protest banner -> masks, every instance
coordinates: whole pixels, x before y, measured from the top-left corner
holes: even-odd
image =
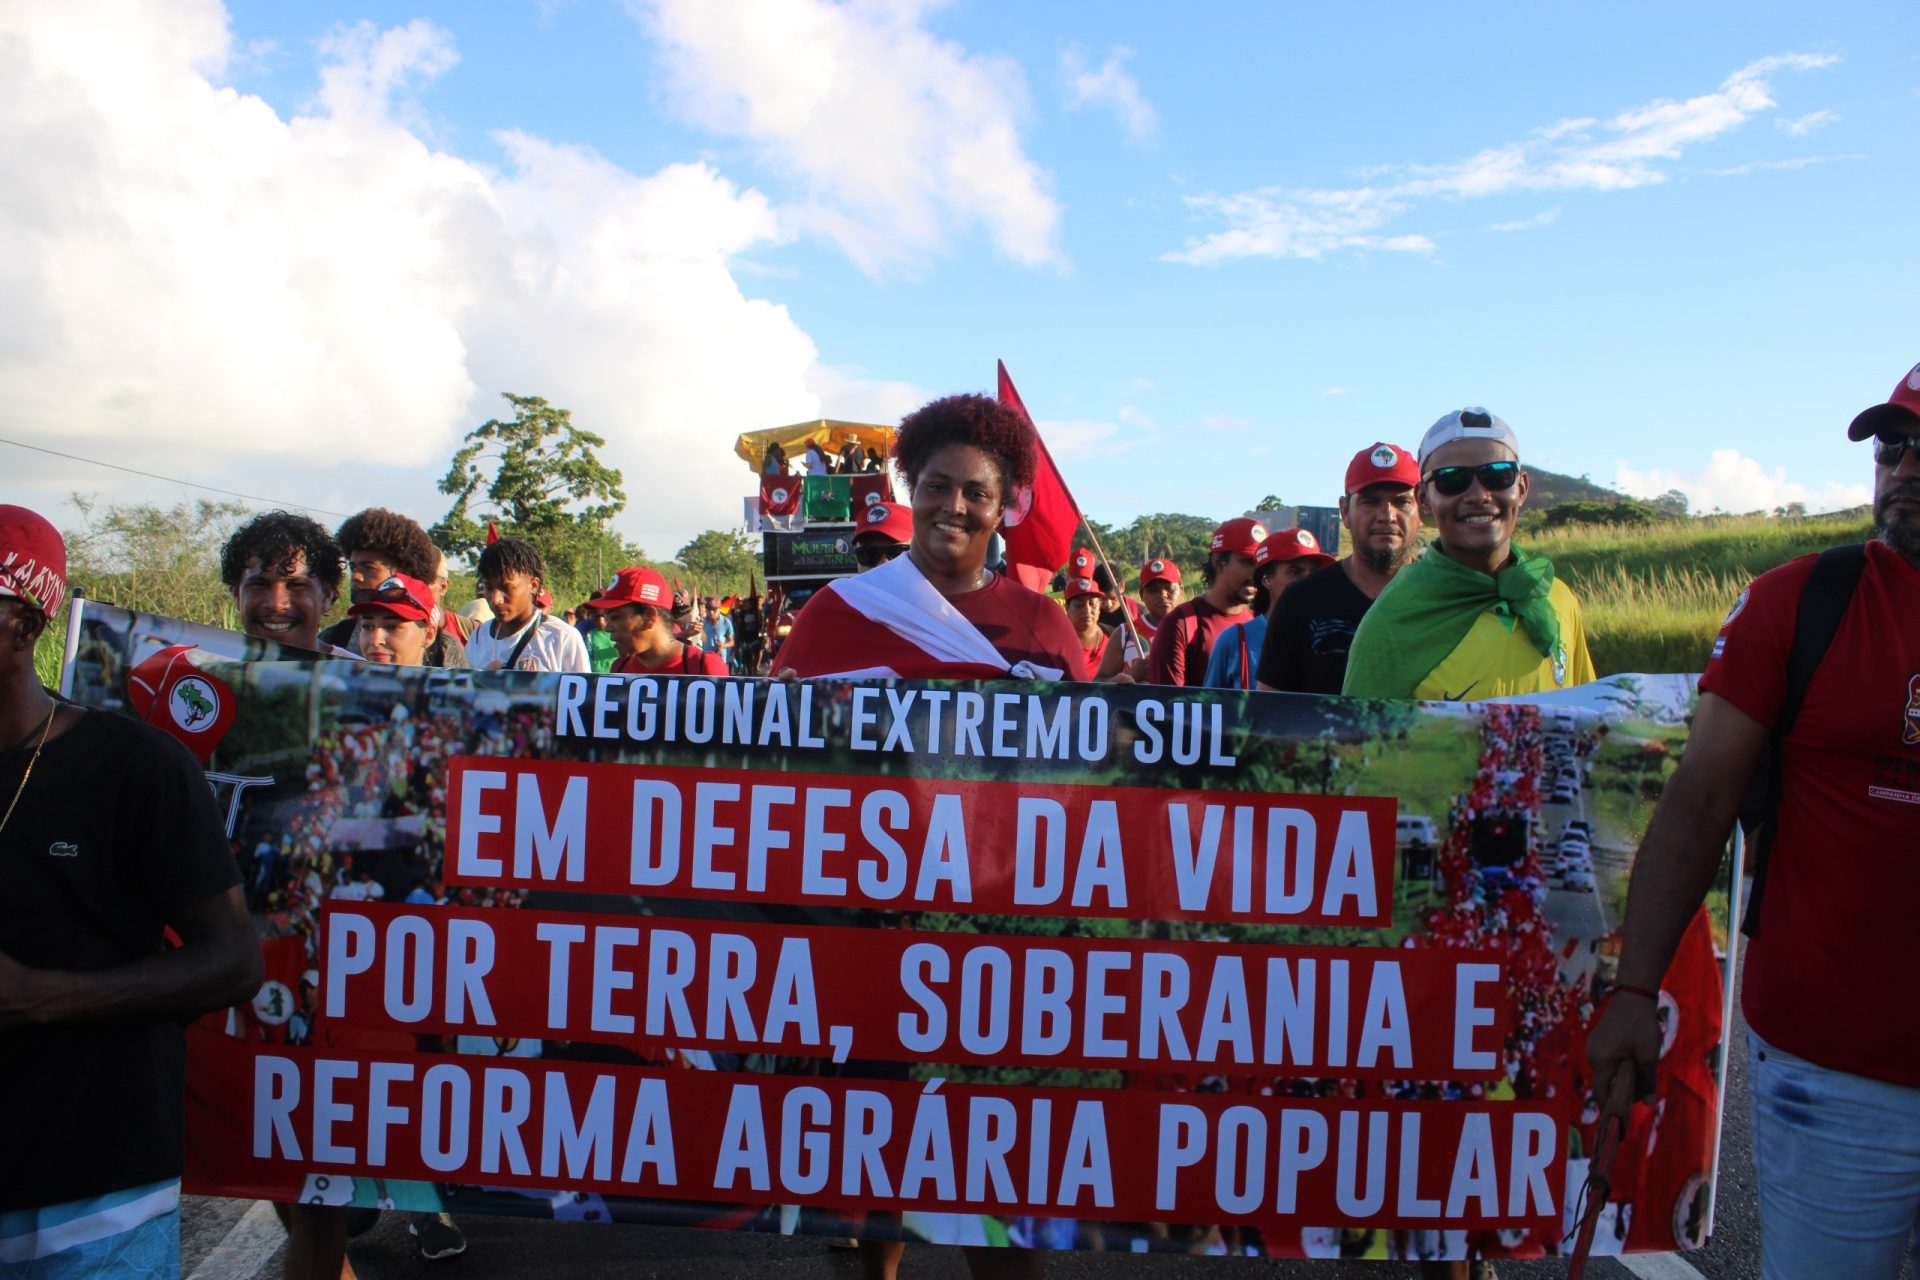
[[[1618,677],[1531,703],[1425,704],[1076,684],[797,683],[439,670],[299,659],[257,641],[87,604],[76,611],[68,690],[88,705],[156,717],[169,700],[135,688],[141,663],[191,644],[189,719],[221,728],[205,751],[272,960],[262,996],[190,1036],[188,1189],[197,1193],[1010,1246],[1366,1257],[1542,1257],[1564,1252],[1597,1116],[1581,1046],[1610,981],[1632,852],[1683,740],[1693,694],[1685,677]],[[1697,1248],[1711,1215],[1730,881],[1697,920],[1664,987],[1660,1106],[1637,1111],[1597,1250]]]

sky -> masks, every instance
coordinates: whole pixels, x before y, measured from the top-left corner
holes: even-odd
[[[756,480],[731,451],[737,433],[816,417],[889,422],[935,395],[990,390],[1004,358],[1085,513],[1117,525],[1147,511],[1239,515],[1265,497],[1331,504],[1350,456],[1378,439],[1409,446],[1443,413],[1482,404],[1515,428],[1526,461],[1648,496],[1679,488],[1697,511],[1844,507],[1868,500],[1872,463],[1843,430],[1918,360],[1920,13],[1911,3],[1222,5],[929,3],[925,0],[554,0],[329,4],[242,0],[0,0],[0,440],[0,495],[74,523],[68,493],[165,504],[207,494],[181,480],[337,515],[384,504],[431,523],[448,505],[435,486],[464,433],[523,393],[569,408],[626,478],[622,532],[663,557],[704,528],[736,526]]]

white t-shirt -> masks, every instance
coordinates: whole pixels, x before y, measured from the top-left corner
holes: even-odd
[[[539,627],[520,655],[515,667],[519,670],[591,673],[591,662],[584,641],[575,627],[549,614],[536,613],[535,618],[526,625]],[[466,646],[468,665],[475,670],[498,669],[504,667],[527,627],[504,637],[495,637],[493,621],[478,627]]]

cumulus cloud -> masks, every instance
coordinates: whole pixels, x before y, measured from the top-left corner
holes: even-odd
[[[1824,55],[1790,54],[1760,59],[1734,72],[1713,92],[1678,101],[1661,99],[1622,111],[1609,118],[1565,119],[1537,129],[1522,139],[1482,150],[1463,160],[1442,165],[1402,165],[1371,171],[1367,185],[1340,189],[1270,187],[1229,195],[1201,194],[1185,198],[1195,215],[1225,224],[1224,229],[1190,239],[1163,259],[1206,266],[1248,257],[1319,258],[1337,250],[1372,249],[1431,252],[1433,241],[1421,233],[1381,234],[1388,225],[1427,201],[1475,199],[1526,192],[1626,190],[1665,182],[1669,165],[1689,148],[1722,137],[1775,106],[1770,77],[1782,71],[1808,71],[1832,65],[1837,59]]]
[[[933,35],[921,22],[926,0],[868,0],[843,4],[822,0],[628,0],[662,44],[677,107],[702,127],[754,143],[767,164],[796,182],[803,193],[781,213],[794,227],[830,237],[867,272],[913,266],[943,248],[954,234],[981,227],[1004,256],[1026,265],[1060,265],[1059,206],[1049,192],[1049,177],[1023,150],[1019,129],[1028,109],[1024,75],[1013,60],[974,53]]]
[[[1130,451],[1135,443],[1124,436],[1122,427],[1115,423],[1093,420],[1070,420],[1038,419],[1035,424],[1051,455],[1057,463],[1063,464],[1098,457],[1107,457]]]
[[[1817,486],[1789,480],[1784,467],[1768,470],[1762,463],[1732,448],[1714,450],[1703,466],[1693,470],[1639,470],[1623,462],[1616,463],[1615,484],[1621,491],[1640,497],[1654,497],[1676,489],[1686,495],[1694,513],[1769,511],[1797,502],[1814,512],[1840,510],[1870,503],[1872,486],[1828,481]]]
[[[1067,79],[1069,105],[1075,109],[1092,106],[1110,109],[1132,142],[1144,142],[1152,137],[1158,125],[1158,114],[1141,91],[1137,81],[1125,68],[1135,53],[1131,49],[1115,45],[1099,69],[1088,68],[1083,50],[1071,46],[1061,54],[1062,70]]]
[[[161,8],[96,0],[22,0],[0,12],[0,294],[0,389],[15,434],[137,467],[337,507],[329,464],[357,464],[364,479],[344,500],[367,496],[405,468],[418,494],[466,429],[501,410],[498,390],[544,395],[608,438],[607,460],[624,469],[631,503],[624,527],[659,552],[729,517],[748,480],[729,450],[735,432],[821,415],[814,343],[783,308],[742,294],[729,260],[789,234],[769,200],[699,163],[634,175],[589,150],[510,131],[495,137],[503,162],[490,168],[435,148],[406,123],[412,97],[457,62],[450,36],[428,23],[340,29],[325,39],[317,100],[291,118],[219,81],[233,54],[225,13],[214,0],[179,0]],[[437,516],[437,496],[407,504],[417,515]],[[670,458],[674,484],[658,483],[660,459]]]

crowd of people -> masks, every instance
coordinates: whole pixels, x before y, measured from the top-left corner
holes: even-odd
[[[385,510],[364,511],[331,532],[302,515],[271,511],[237,529],[224,550],[222,572],[247,634],[326,657],[405,665],[657,675],[1092,680],[1458,702],[1541,694],[1595,679],[1579,601],[1544,558],[1513,543],[1530,484],[1516,431],[1478,406],[1444,414],[1412,449],[1376,441],[1353,455],[1338,507],[1351,549],[1337,560],[1301,530],[1270,530],[1249,516],[1222,521],[1197,567],[1152,557],[1121,579],[1092,552],[1073,553],[1058,600],[1021,585],[993,561],[997,532],[1034,483],[1039,444],[1025,415],[982,395],[936,399],[902,420],[888,459],[908,499],[864,509],[853,542],[859,572],[819,588],[770,657],[756,602],[694,601],[648,566],[628,566],[580,606],[556,616],[539,549],[515,537],[489,543],[477,562],[483,608],[449,609],[447,564],[417,523]],[[1595,1128],[1616,1111],[1614,1087],[1646,1095],[1663,1079],[1661,1009],[1742,798],[1760,786],[1763,905],[1751,913],[1747,986],[1766,1275],[1896,1275],[1920,1204],[1920,1029],[1889,1012],[1920,1004],[1920,972],[1886,931],[1858,928],[1872,902],[1920,891],[1920,519],[1920,365],[1887,400],[1854,418],[1849,438],[1874,441],[1876,540],[1765,574],[1733,606],[1710,655],[1689,746],[1638,856],[1616,982],[1605,992],[1561,983],[1541,908],[1536,850],[1489,862],[1475,843],[1491,821],[1530,826],[1540,804],[1538,712],[1522,705],[1485,707],[1477,778],[1455,802],[1438,860],[1445,897],[1414,945],[1498,948],[1506,958],[1515,1016],[1502,1095],[1549,1090],[1590,1075]],[[240,1000],[260,979],[238,873],[191,759],[152,731],[61,702],[34,680],[30,653],[61,607],[65,550],[43,517],[0,507],[0,742],[0,932],[0,1092],[46,1114],[99,1114],[100,1101],[60,1102],[123,1053],[147,1056],[158,1088],[130,1096],[112,1139],[42,1124],[0,1171],[0,1260],[136,1248],[178,1255],[178,1020]],[[324,834],[349,810],[387,818],[435,810],[433,757],[476,732],[500,733],[503,752],[534,725],[479,725],[431,714],[337,733],[315,748],[312,812],[268,850],[256,882],[270,909],[306,917],[341,886],[365,894]],[[90,839],[129,846],[123,878],[100,881],[76,863],[58,895],[16,870],[72,846],[60,815],[79,806],[91,813]],[[344,1231],[337,1219],[294,1214],[286,1273],[334,1280],[344,1261]],[[881,469],[879,454],[849,439],[837,459],[812,442],[801,465],[812,475]],[[1037,1274],[1039,1254],[978,1248],[967,1255],[974,1274]],[[1425,1275],[1488,1275],[1487,1247],[1476,1259],[1421,1262]],[[898,1243],[863,1248],[868,1274],[891,1276],[902,1262]],[[162,875],[130,848],[156,830],[173,861]],[[103,1047],[91,1029],[105,1019],[140,1041]],[[115,802],[68,803],[75,786],[109,786]],[[128,1156],[84,1169],[71,1154],[111,1147]],[[112,929],[74,915],[73,901],[118,916]],[[346,618],[322,626],[345,582]],[[1433,1086],[1403,1081],[1387,1091],[1416,1098]],[[1430,1241],[1391,1249],[1430,1259]],[[105,1253],[73,1254],[78,1275]]]

